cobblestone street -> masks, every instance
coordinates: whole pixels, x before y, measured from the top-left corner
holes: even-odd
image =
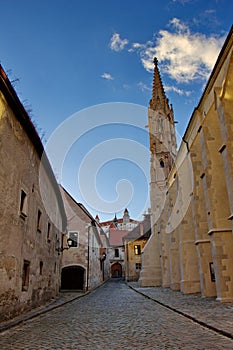
[[[111,280],[87,295],[49,312],[0,333],[0,346],[1,350],[62,349],[93,350],[97,349],[116,350],[129,350],[138,349],[142,350],[159,349],[195,349],[202,350],[233,349],[233,340],[221,335],[198,324],[187,318],[172,311],[137,293],[120,280]]]

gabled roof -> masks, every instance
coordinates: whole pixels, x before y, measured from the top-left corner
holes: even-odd
[[[124,236],[124,240],[131,240],[146,239],[150,237],[151,233],[151,228],[150,215],[146,214],[144,220],[140,223],[130,232],[126,235]]]

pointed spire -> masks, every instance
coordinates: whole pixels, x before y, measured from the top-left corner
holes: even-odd
[[[116,216],[116,213],[114,218],[113,221],[113,222],[116,228],[118,225],[118,220]]]
[[[158,61],[156,57],[154,59],[154,76],[153,81],[152,98],[150,101],[150,108],[154,110],[160,110],[158,109],[165,111],[168,106],[168,100],[166,97],[159,71],[158,66]]]

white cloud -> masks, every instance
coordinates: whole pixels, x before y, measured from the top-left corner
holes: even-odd
[[[146,90],[151,91],[151,87],[149,87],[145,84],[143,82],[139,82],[137,85],[140,89],[142,91],[148,91]]]
[[[213,35],[208,37],[206,35],[198,33],[191,33],[189,27],[176,18],[173,18],[169,23],[171,30],[160,30],[156,39],[153,43],[150,41],[138,48],[141,56],[141,61],[145,69],[149,71],[153,70],[153,59],[156,55],[160,64],[160,69],[167,74],[178,83],[187,83],[193,80],[206,80],[210,73],[217,58],[219,52],[223,44],[225,37],[218,37]],[[134,49],[138,47],[133,46]]]
[[[178,88],[175,86],[164,86],[164,88],[166,92],[171,91],[172,91],[178,94],[179,95],[181,95],[190,96],[191,92],[191,91],[182,90]]]
[[[115,79],[111,76],[112,75],[108,73],[104,73],[100,76],[103,78],[107,80],[113,80]]]
[[[122,39],[120,38],[120,34],[116,33],[114,33],[111,38],[110,40],[110,44],[109,44],[111,49],[114,51],[122,51],[129,42],[128,39]]]

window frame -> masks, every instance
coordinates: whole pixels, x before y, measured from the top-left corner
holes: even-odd
[[[21,187],[20,194],[20,199],[19,210],[20,218],[21,216],[24,220],[27,216],[28,210],[28,197],[27,192],[23,189]]]
[[[22,291],[27,291],[29,287],[29,282],[30,266],[30,261],[28,260],[24,260],[23,263],[22,280]]]
[[[68,231],[67,238],[72,240],[72,242],[73,242],[77,242],[75,243],[78,245],[75,245],[72,243],[72,246],[71,244],[70,248],[79,248],[79,231],[77,231],[71,230],[73,231]],[[70,236],[73,234],[75,235],[76,233],[77,239],[76,241]]]
[[[115,248],[114,251],[114,256],[115,258],[119,258],[120,256],[119,248]]]
[[[142,264],[140,263],[135,263],[135,268],[137,271],[142,269]]]
[[[137,255],[141,255],[141,245],[134,245],[134,254]]]
[[[37,232],[41,233],[42,230],[41,229],[42,223],[41,225],[42,219],[42,211],[39,209],[38,208],[37,215]]]

